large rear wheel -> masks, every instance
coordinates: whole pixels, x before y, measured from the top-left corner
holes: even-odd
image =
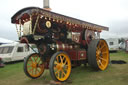
[[[96,40],[92,40],[89,45],[88,48],[88,61],[89,65],[98,70],[105,70],[107,67],[109,63],[109,49],[107,44],[105,40],[101,39],[94,39]]]
[[[61,81],[61,82],[65,81],[69,78],[71,71],[71,62],[69,56],[64,52],[58,52],[54,54],[51,58],[49,66],[50,72],[50,73],[52,77],[55,81]]]
[[[42,75],[44,71],[44,64],[40,56],[38,55],[40,54],[34,53],[32,54],[31,54],[25,58],[24,63],[24,71],[27,76],[33,79],[40,77]]]

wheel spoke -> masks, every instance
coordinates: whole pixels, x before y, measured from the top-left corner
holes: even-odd
[[[102,52],[102,54],[107,54],[109,52]]]
[[[30,56],[29,61],[32,61],[32,57],[31,58]]]
[[[32,57],[31,58],[30,56],[29,61],[33,62]]]
[[[54,67],[54,71],[55,70],[57,69],[58,71],[57,66],[56,64]]]
[[[61,69],[60,73],[61,71],[61,78],[63,78],[63,73]]]
[[[56,61],[53,63],[56,65],[60,64]]]
[[[60,58],[62,64],[63,62],[62,56],[61,55]]]
[[[60,70],[58,73],[58,78],[60,78]]]
[[[34,69],[32,67],[30,70],[27,71],[30,72]]]
[[[96,60],[99,61],[99,57],[97,57]]]
[[[36,70],[39,74],[40,72],[38,68],[37,67]]]
[[[36,62],[39,64],[41,61],[41,59],[38,60],[40,61]]]
[[[100,63],[97,59],[97,63],[99,67],[100,65]]]
[[[96,55],[97,59],[99,56],[97,52]]]
[[[28,68],[32,67],[32,65],[27,65],[27,69]]]
[[[37,55],[35,58],[35,63],[37,61],[39,57]],[[37,57],[37,58],[36,59],[36,57]]]
[[[55,72],[56,77],[59,78],[59,71],[58,73],[59,69],[57,72]]]
[[[38,72],[36,67],[35,70],[35,74],[39,73]]]
[[[32,56],[31,58],[32,62],[34,62],[34,58]]]
[[[103,62],[99,62],[102,67],[103,67],[105,66],[101,63]]]
[[[59,73],[59,70],[58,70],[54,73],[57,74]]]
[[[33,56],[34,61],[36,62],[36,57],[38,56]]]
[[[101,44],[101,41],[99,41],[97,48],[100,48]]]
[[[65,57],[63,56],[62,60],[64,61]]]
[[[65,62],[62,64],[66,65],[67,62],[65,58]]]
[[[64,69],[66,72],[69,66],[67,65],[65,65],[65,69]]]
[[[36,76],[36,68],[34,68],[34,73]]]
[[[58,60],[59,57],[57,55],[56,59],[59,64],[59,58]]]
[[[96,50],[100,50],[100,45],[98,45],[98,48],[97,46]]]
[[[104,42],[100,41],[97,48],[100,50],[101,50],[105,47]]]
[[[105,46],[104,44],[100,49],[102,50]]]
[[[34,68],[32,68],[32,75],[34,72],[34,70],[33,72]]]
[[[106,62],[107,62],[107,60],[103,58],[99,57],[100,59]]]
[[[62,72],[65,77],[66,73],[65,74],[64,69]]]
[[[27,65],[32,65],[33,62],[28,62]]]

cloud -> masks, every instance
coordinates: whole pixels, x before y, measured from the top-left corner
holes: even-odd
[[[110,21],[109,25],[110,29],[110,32],[113,32],[119,34],[119,35],[124,34],[128,34],[128,26],[127,22],[128,24],[128,19],[123,19],[125,20],[116,20]]]
[[[50,6],[52,9],[52,11],[65,15],[73,17],[86,21],[97,24],[109,27],[110,29],[110,31],[108,32],[104,32],[100,34],[106,37],[108,37],[110,34],[110,38],[112,36],[123,36],[127,35],[128,31],[127,29],[128,27],[128,23],[127,25],[128,19],[128,10],[127,12],[128,7],[127,2],[128,4],[128,0],[77,0],[50,0]],[[4,37],[9,39],[16,40],[18,39],[17,36],[15,29],[15,25],[11,24],[11,17],[19,10],[26,7],[32,6],[43,7],[43,0],[6,0],[2,0],[0,4],[0,10],[4,10],[0,12],[0,37]]]

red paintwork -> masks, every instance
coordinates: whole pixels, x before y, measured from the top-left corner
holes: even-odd
[[[78,54],[78,60],[85,60],[86,58],[86,51],[81,51],[83,50],[80,51],[79,49]]]
[[[61,50],[66,51],[74,49],[73,45],[66,44],[59,41],[57,43],[56,41],[56,46],[58,51]]]
[[[75,50],[69,50],[71,51],[67,51],[68,55],[70,56],[71,60],[77,60],[77,51]]]
[[[68,55],[70,56],[71,60],[85,60],[86,58],[86,51],[84,50],[69,50],[71,51],[67,51]]]
[[[86,44],[87,44],[85,40],[81,40],[83,41],[81,42],[84,47]]]
[[[44,63],[44,65],[45,69],[49,69],[49,61],[48,61]]]

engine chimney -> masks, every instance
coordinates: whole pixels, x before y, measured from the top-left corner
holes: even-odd
[[[50,11],[51,9],[49,6],[49,0],[43,0],[43,9]]]

